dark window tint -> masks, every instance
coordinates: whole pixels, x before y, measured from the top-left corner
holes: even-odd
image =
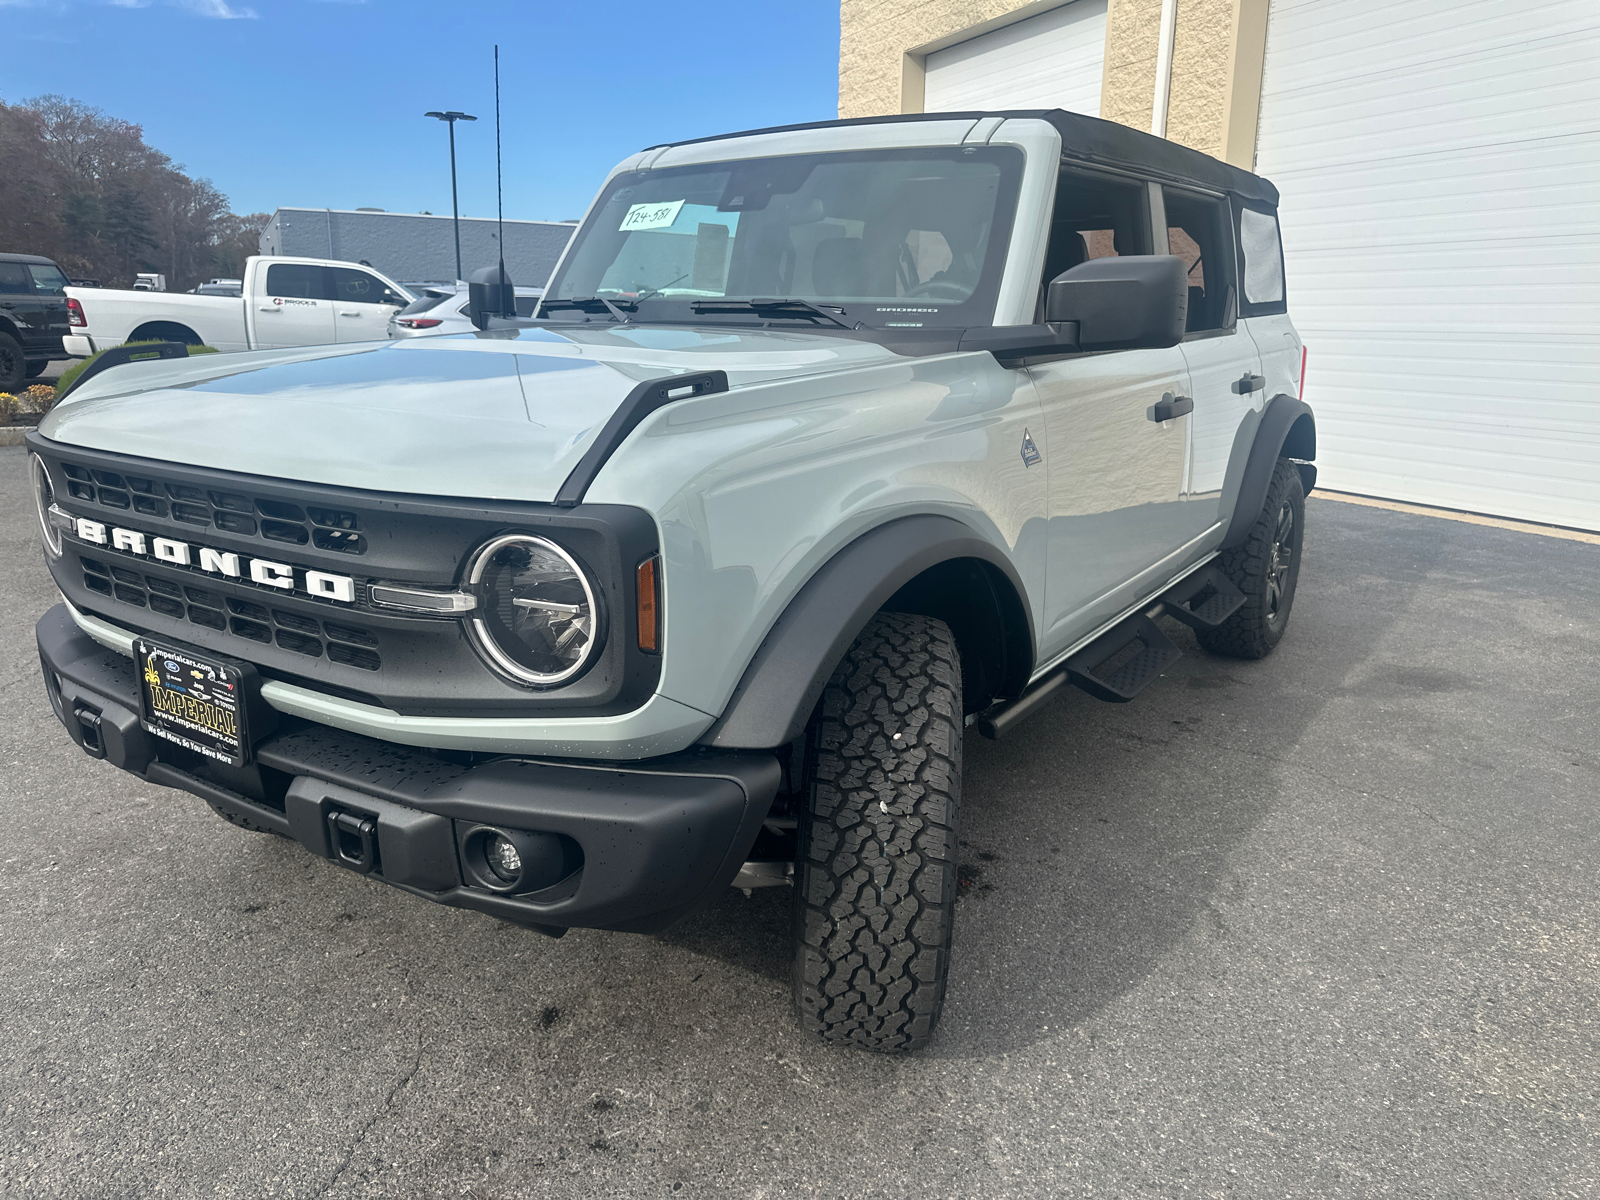
[[[32,292],[33,286],[24,263],[0,262],[0,294],[26,294]]]
[[[366,272],[349,268],[331,267],[325,269],[336,300],[345,303],[358,303],[403,305],[407,302],[393,290],[374,276]]]
[[[1150,238],[1145,187],[1102,179],[1067,171],[1059,179],[1042,283],[1046,285],[1057,276],[1092,259],[1111,256],[1148,254]]]
[[[29,264],[28,269],[31,276],[35,293],[62,296],[69,281],[54,264]]]
[[[1164,195],[1168,226],[1169,252],[1183,259],[1187,269],[1189,287],[1187,329],[1191,333],[1232,327],[1236,314],[1236,293],[1234,283],[1234,241],[1228,204],[1219,199],[1166,189]]]
[[[268,295],[285,297],[311,299],[333,299],[326,289],[324,267],[307,264],[275,264],[268,267],[266,290]]]
[[[539,298],[531,296],[516,296],[514,302],[517,316],[527,318],[532,316],[535,308],[539,302]]]

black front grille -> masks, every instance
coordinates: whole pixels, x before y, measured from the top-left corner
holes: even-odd
[[[343,554],[364,555],[368,548],[361,515],[355,511],[319,506],[306,508],[279,500],[143,476],[102,470],[63,460],[60,465],[67,478],[67,493],[76,499],[113,509],[130,510],[200,528],[214,528],[288,545],[314,544],[317,548]]]
[[[309,658],[327,657],[331,662],[368,671],[380,671],[382,664],[373,635],[351,625],[321,621],[252,602],[223,596],[205,588],[181,585],[122,565],[80,555],[84,584],[90,591],[129,605],[146,608],[173,619],[182,619],[211,630],[222,631],[258,644],[272,645]]]

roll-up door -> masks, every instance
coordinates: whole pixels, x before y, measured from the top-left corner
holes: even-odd
[[[1305,399],[1317,409],[1320,477],[1328,488],[1600,530],[1600,68],[1600,5],[1591,0],[1507,4],[1498,0],[1271,0],[1256,168],[1280,187],[1290,315],[1310,348]]]
[[[1099,114],[1108,0],[1079,0],[927,55],[925,62],[924,111],[931,112],[1057,107],[1089,115]]]

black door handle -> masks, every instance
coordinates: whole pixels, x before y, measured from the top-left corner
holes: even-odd
[[[1262,389],[1266,386],[1266,379],[1261,376],[1248,373],[1232,384],[1233,392],[1240,395],[1246,395]]]
[[[1155,422],[1163,422],[1191,412],[1194,407],[1194,400],[1186,396],[1177,396],[1170,392],[1164,394],[1161,401],[1151,407],[1147,412],[1148,419]]]

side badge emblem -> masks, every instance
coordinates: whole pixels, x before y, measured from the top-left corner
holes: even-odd
[[[1026,467],[1031,467],[1041,461],[1041,456],[1033,439],[1030,432],[1025,427],[1020,450],[1021,457]]]

